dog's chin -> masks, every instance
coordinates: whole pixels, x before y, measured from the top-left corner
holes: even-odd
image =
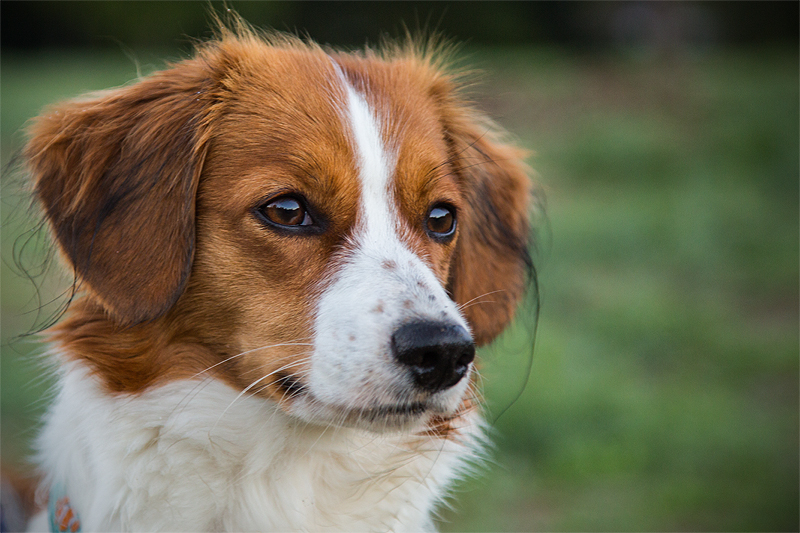
[[[322,402],[308,394],[300,398],[296,398],[288,410],[290,414],[306,422],[327,427],[342,427],[359,429],[377,433],[412,432],[424,430],[433,417],[451,417],[457,409],[447,408],[432,400],[407,403],[389,403],[363,406],[330,404]]]

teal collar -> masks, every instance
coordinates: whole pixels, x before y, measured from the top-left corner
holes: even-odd
[[[72,506],[64,488],[62,484],[56,484],[51,488],[49,496],[48,509],[50,529],[51,533],[57,533],[68,532],[75,533],[81,531],[81,524],[77,513]]]

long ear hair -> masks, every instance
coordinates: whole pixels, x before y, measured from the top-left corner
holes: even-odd
[[[477,345],[488,344],[510,323],[534,273],[529,251],[529,231],[532,187],[527,168],[523,162],[524,152],[510,144],[504,143],[491,123],[451,96],[443,99],[445,133],[451,152],[451,161],[460,180],[467,199],[465,213],[459,213],[460,234],[449,282],[449,289],[456,302],[463,307],[463,311],[472,328]]]
[[[79,281],[120,324],[133,324],[159,317],[178,299],[188,278],[193,257],[195,195],[208,143],[208,112],[213,84],[207,62],[197,58],[176,64],[133,85],[54,106],[33,121],[29,129],[30,140],[24,153],[37,197],[64,256],[70,262]]]

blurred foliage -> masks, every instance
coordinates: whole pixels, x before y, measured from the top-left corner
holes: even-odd
[[[539,265],[543,304],[529,383],[518,398],[530,360],[523,349],[515,359],[501,348],[527,344],[531,321],[523,321],[485,357],[483,375],[496,449],[478,475],[462,483],[449,511],[444,509],[440,528],[451,531],[599,530],[721,530],[798,531],[798,356],[799,258],[798,52],[794,47],[704,48],[696,51],[638,47],[593,53],[550,47],[467,47],[466,62],[485,69],[474,98],[536,155],[530,159],[547,194],[548,215]],[[124,83],[159,66],[160,51],[137,48],[135,55],[117,48],[105,52],[3,51],[0,137],[4,167],[21,143],[20,128],[48,102]],[[42,352],[33,339],[15,337],[31,328],[37,303],[31,283],[15,276],[11,248],[29,225],[6,171],[3,184],[2,347],[2,451],[6,461],[24,454],[48,387],[32,354]],[[37,279],[44,292],[56,291]]]
[[[173,46],[177,35],[195,38],[210,36],[207,11],[233,8],[253,24],[285,31],[297,31],[323,43],[354,46],[377,42],[382,34],[401,35],[405,27],[435,29],[450,37],[475,44],[495,44],[556,43],[583,46],[634,44],[656,40],[660,42],[729,43],[793,42],[797,40],[799,8],[796,2],[754,1],[681,2],[503,1],[486,2],[452,1],[357,2],[349,1],[241,1],[237,0],[149,1],[28,1],[4,0],[0,6],[2,11],[0,36],[4,48],[31,49],[51,47],[115,47],[119,44],[134,47]]]

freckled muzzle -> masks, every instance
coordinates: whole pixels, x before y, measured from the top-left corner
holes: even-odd
[[[436,322],[423,321],[406,324],[397,329],[392,336],[391,341],[392,353],[396,361],[408,368],[412,375],[417,386],[426,391],[434,393],[447,389],[455,385],[466,375],[475,355],[475,345],[469,332],[461,326]]]

